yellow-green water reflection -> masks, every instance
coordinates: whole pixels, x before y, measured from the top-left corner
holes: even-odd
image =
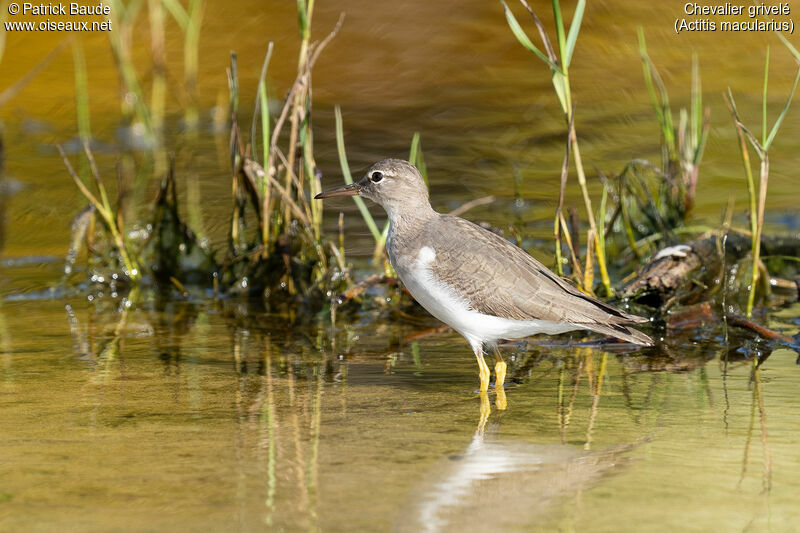
[[[313,74],[315,155],[326,187],[342,183],[334,140],[333,105],[341,104],[350,163],[355,173],[386,157],[405,156],[413,133],[419,130],[430,174],[434,207],[447,210],[468,200],[491,194],[499,201],[469,214],[501,226],[513,218],[541,239],[551,239],[551,218],[557,202],[565,129],[551,85],[549,71],[519,45],[509,31],[500,2],[431,2],[371,3],[316,1],[313,39],[325,37],[343,11],[347,15],[341,32],[320,58]],[[747,192],[734,128],[721,95],[730,86],[747,124],[758,125],[765,46],[772,45],[768,108],[771,122],[778,115],[792,84],[795,61],[774,35],[703,32],[674,35],[671,28],[683,5],[663,2],[644,7],[624,0],[589,1],[570,72],[576,105],[576,125],[586,166],[613,175],[633,158],[647,158],[659,164],[659,131],[642,76],[636,33],[641,25],[647,37],[649,53],[664,77],[675,112],[688,104],[692,52],[698,52],[705,104],[711,107],[711,132],[701,168],[695,214],[699,221],[717,224],[730,196],[734,196],[736,216],[747,209]],[[168,18],[166,51],[171,87],[166,101],[167,119],[166,149],[176,154],[178,185],[185,196],[192,185],[204,211],[200,222],[192,225],[219,246],[224,246],[231,201],[227,130],[214,132],[211,116],[227,101],[226,70],[231,49],[238,53],[243,125],[249,126],[258,77],[269,40],[276,43],[270,69],[272,96],[278,103],[294,80],[299,42],[294,3],[238,0],[231,2],[207,2],[200,40],[198,100],[203,124],[195,140],[181,130],[183,45],[181,28]],[[4,129],[6,176],[26,186],[0,214],[8,219],[4,249],[11,255],[64,255],[69,237],[68,222],[84,204],[53,146],[77,137],[74,71],[68,48],[0,111]],[[81,34],[86,54],[92,133],[103,148],[96,151],[106,182],[114,182],[116,151],[126,148],[122,134],[118,77],[106,34]],[[800,164],[794,141],[800,133],[797,109],[792,109],[771,149],[767,215],[793,213],[800,190],[794,171]],[[30,68],[64,39],[58,32],[8,33],[0,70],[0,91],[25,75]],[[133,33],[134,58],[147,97],[152,83],[149,26],[144,8]],[[366,255],[372,250],[361,221],[349,201],[327,206],[332,233],[339,208],[347,211],[348,246]],[[551,1],[530,2],[551,28]],[[567,206],[580,204],[576,186],[568,188]],[[513,5],[533,37],[535,31],[519,5]],[[517,188],[524,202],[513,203],[515,173],[521,178]],[[600,183],[592,170],[589,186],[598,193]],[[141,173],[149,177],[147,157],[140,157]]]
[[[461,338],[450,332],[422,338],[412,345],[397,341],[415,330],[410,326],[340,324],[338,351],[330,351],[329,327],[294,328],[234,305],[172,304],[166,312],[148,311],[148,303],[123,315],[105,305],[46,302],[6,302],[0,310],[2,465],[0,528],[5,531],[53,530],[351,530],[454,531],[501,527],[507,530],[672,530],[791,529],[796,522],[798,445],[797,390],[800,380],[793,351],[776,350],[755,373],[752,361],[723,363],[720,347],[685,347],[683,356],[620,354],[595,349],[531,346],[511,357],[507,411],[492,410],[483,426],[473,357]]]

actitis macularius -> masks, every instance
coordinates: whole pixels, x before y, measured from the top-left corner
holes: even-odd
[[[484,347],[495,349],[498,358],[495,367],[497,388],[501,389],[505,376],[506,366],[496,349],[499,339],[518,339],[541,333],[556,334],[579,329],[588,329],[640,345],[653,345],[652,338],[628,326],[648,320],[621,311],[581,292],[521,249],[499,236],[459,217],[435,212],[430,205],[427,188],[418,169],[407,161],[387,159],[374,164],[359,182],[321,192],[316,198],[361,195],[378,203],[387,211],[390,222],[387,244],[388,257],[408,291],[426,310],[464,336],[471,346],[478,361],[482,392],[489,388],[490,370],[484,359]]]

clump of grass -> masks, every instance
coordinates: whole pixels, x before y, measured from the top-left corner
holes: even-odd
[[[186,285],[206,285],[214,279],[218,268],[211,251],[182,220],[179,215],[173,164],[162,180],[158,195],[152,205],[147,222],[134,231],[127,229],[123,214],[123,203],[127,192],[122,181],[120,165],[118,164],[117,201],[112,204],[87,140],[83,140],[83,147],[94,181],[94,191],[74,169],[61,146],[58,146],[68,172],[90,205],[76,216],[72,224],[72,237],[65,267],[65,282],[69,277],[84,241],[89,256],[91,280],[111,285],[115,292],[119,285],[129,285],[133,292],[149,284],[155,287],[176,287],[181,295],[187,295]],[[98,214],[101,225],[99,232],[95,222]],[[136,300],[129,296],[128,302]]]
[[[70,175],[85,198],[89,201],[95,212],[99,214],[105,228],[110,235],[114,250],[121,260],[124,275],[128,277],[134,283],[139,281],[142,273],[137,252],[133,248],[126,236],[121,212],[118,201],[116,208],[111,205],[108,195],[87,141],[83,141],[84,150],[90,165],[95,184],[95,188],[98,194],[94,194],[81,179],[73,168],[62,147],[58,146],[59,151]]]
[[[327,241],[322,234],[322,204],[313,197],[321,191],[320,176],[314,157],[312,119],[311,72],[321,53],[337,33],[342,24],[342,18],[327,37],[319,42],[311,42],[310,27],[313,5],[312,1],[298,3],[301,44],[296,77],[286,97],[280,114],[273,121],[268,108],[267,74],[274,46],[268,47],[259,78],[255,108],[250,129],[250,143],[244,143],[238,122],[239,106],[239,88],[236,55],[232,54],[229,77],[234,206],[231,225],[229,250],[223,271],[224,282],[234,290],[263,291],[270,294],[278,288],[292,296],[306,298],[312,293],[324,293],[347,276],[338,275],[344,266],[340,251],[335,244]],[[248,229],[246,213],[251,211],[257,221],[254,231]]]
[[[645,84],[660,127],[662,156],[660,167],[646,160],[636,159],[629,162],[613,181],[603,174],[599,174],[604,184],[604,200],[611,208],[609,212],[601,208],[597,223],[602,247],[618,245],[620,241],[615,236],[622,236],[638,259],[644,257],[646,251],[641,246],[650,246],[657,241],[675,242],[675,235],[685,222],[694,203],[699,175],[699,169],[708,135],[710,108],[703,108],[699,64],[696,54],[692,58],[691,98],[689,108],[681,108],[676,121],[670,103],[669,94],[655,65],[648,55],[643,31],[639,28],[639,51],[642,63]]]
[[[525,0],[519,0],[530,14],[536,26],[544,47],[544,51],[540,50],[526,34],[505,1],[501,0],[509,27],[522,46],[544,62],[549,67],[555,92],[568,129],[568,141],[584,203],[589,224],[587,239],[587,262],[583,279],[578,280],[584,291],[592,293],[592,277],[590,272],[594,267],[594,262],[590,258],[595,257],[600,273],[602,284],[607,295],[612,294],[605,253],[597,226],[595,213],[589,193],[575,126],[575,106],[572,99],[569,70],[581,25],[586,3],[585,0],[578,0],[570,27],[566,29],[559,0],[554,0],[552,4],[556,30],[557,54],[541,21]],[[557,270],[562,274],[561,241],[561,210],[563,203],[562,195],[554,221],[554,231],[556,239]]]
[[[338,104],[335,108],[335,118],[337,149],[341,170],[346,184],[351,184],[354,182],[347,159],[344,141],[343,124],[341,110]],[[358,208],[360,213],[366,224],[377,246],[382,241],[382,232],[376,224],[363,199],[358,196],[352,196],[353,200]]]
[[[179,217],[173,167],[165,173],[150,222],[137,235],[142,242],[134,244],[124,230],[122,202],[125,193],[120,171],[119,199],[113,207],[89,149],[90,131],[86,68],[80,43],[74,44],[74,54],[79,131],[96,184],[93,192],[64,156],[65,163],[77,186],[91,206],[77,218],[67,269],[69,274],[82,238],[94,239],[93,219],[98,214],[108,238],[104,247],[89,247],[92,253],[101,251],[98,263],[102,268],[116,270],[115,260],[118,256],[122,272],[135,286],[148,281],[175,286],[182,295],[187,292],[184,284],[214,280],[214,290],[269,294],[276,291],[300,297],[323,293],[347,281],[342,246],[326,241],[322,234],[322,205],[312,198],[321,190],[320,177],[314,157],[312,118],[311,75],[314,64],[341,26],[341,18],[330,34],[320,42],[312,42],[310,29],[314,0],[298,1],[301,42],[297,73],[279,115],[273,120],[269,113],[267,79],[273,46],[270,42],[260,73],[248,144],[239,129],[240,91],[236,54],[232,54],[228,75],[230,94],[232,184],[234,200],[228,254],[220,271],[211,253]],[[123,112],[130,124],[139,124],[159,141],[164,119],[164,91],[166,60],[163,37],[166,13],[170,13],[185,32],[185,79],[188,88],[196,78],[198,34],[203,1],[191,0],[188,11],[176,0],[148,0],[154,71],[149,106],[144,103],[138,74],[131,61],[132,28],[142,3],[111,6],[118,30],[110,39],[125,93],[133,95]],[[166,160],[166,152],[157,147],[157,156]],[[195,112],[187,111],[187,123]]]
[[[739,146],[744,165],[749,195],[750,227],[752,242],[751,252],[752,258],[751,278],[746,311],[748,318],[752,316],[755,299],[755,293],[763,272],[766,276],[766,268],[760,260],[761,240],[769,176],[769,150],[788,111],[800,78],[800,67],[798,70],[790,93],[784,106],[772,127],[767,128],[767,94],[769,74],[769,46],[766,51],[761,113],[761,138],[757,138],[740,120],[732,90],[729,87],[726,97],[727,103],[733,119],[739,141]],[[756,184],[751,166],[748,143],[752,146],[760,160],[758,187],[758,193],[756,197]],[[800,61],[800,53],[796,55]]]
[[[710,108],[703,108],[698,58],[694,53],[692,57],[692,75],[690,107],[680,109],[678,123],[674,119],[667,90],[657,69],[648,55],[643,31],[641,27],[638,29],[639,49],[646,86],[661,129],[662,147],[662,161],[661,172],[671,183],[673,190],[670,196],[677,218],[684,219],[693,205],[698,179],[699,168],[708,134],[710,113]]]
[[[251,130],[251,139],[254,144],[253,150],[255,153],[256,128],[259,118],[261,123],[262,151],[262,160],[266,168],[271,168],[270,131],[270,122],[266,81],[266,77],[273,50],[273,43],[270,41],[259,78],[257,95]],[[262,213],[269,213],[271,201],[271,190],[267,181],[261,183],[262,203]],[[261,221],[262,243],[266,250],[269,246],[270,230],[270,216],[263,216]]]

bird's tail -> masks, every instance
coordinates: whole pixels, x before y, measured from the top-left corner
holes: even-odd
[[[611,336],[635,344],[646,346],[651,346],[655,343],[649,336],[638,330],[625,325],[617,324],[584,324],[582,326],[593,331]]]

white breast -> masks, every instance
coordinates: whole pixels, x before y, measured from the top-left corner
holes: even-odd
[[[414,298],[435,317],[444,322],[464,336],[476,351],[485,343],[494,344],[500,339],[517,339],[540,333],[554,334],[579,329],[576,325],[537,320],[529,320],[525,321],[502,318],[477,312],[471,308],[467,299],[459,294],[457,288],[449,286],[436,279],[430,266],[436,261],[436,252],[431,246],[422,246],[413,260],[407,261],[398,261],[390,254],[390,259],[404,284]]]

